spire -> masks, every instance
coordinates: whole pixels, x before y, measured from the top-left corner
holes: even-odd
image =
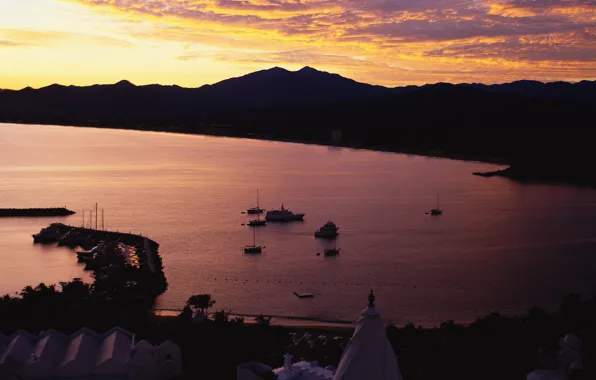
[[[375,307],[375,298],[372,288],[368,296],[368,307],[373,308]]]
[[[402,380],[402,378],[395,354],[387,337],[385,328],[380,315],[375,308],[375,295],[371,289],[368,298],[368,308],[362,311],[354,333],[347,347],[343,354],[333,380],[359,380],[364,379],[387,380]]]

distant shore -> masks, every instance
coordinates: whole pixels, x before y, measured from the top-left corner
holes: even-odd
[[[268,141],[293,143],[331,147],[414,155],[435,158],[440,158],[472,162],[478,162],[507,167],[493,171],[469,173],[475,175],[485,177],[502,177],[521,182],[538,183],[556,183],[580,186],[596,187],[596,179],[586,172],[569,170],[574,165],[568,165],[556,163],[513,164],[505,157],[475,153],[462,153],[445,148],[441,149],[437,148],[432,149],[402,145],[398,146],[371,144],[355,141],[334,141],[327,136],[316,135],[309,138],[298,138],[279,136],[272,133],[264,133],[257,128],[246,126],[224,125],[211,125],[203,124],[196,126],[186,126],[138,125],[134,126],[114,125],[58,125],[54,123],[48,123],[15,121],[7,123],[30,125],[41,125],[126,130],[207,136],[237,138]]]

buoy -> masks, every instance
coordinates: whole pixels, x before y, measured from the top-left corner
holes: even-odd
[[[317,251],[316,256],[320,256],[320,252],[318,252]]]

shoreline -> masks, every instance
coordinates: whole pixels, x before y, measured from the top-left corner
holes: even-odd
[[[138,127],[128,127],[108,125],[103,126],[95,125],[61,125],[53,123],[27,122],[23,121],[15,122],[0,121],[0,124],[6,124],[38,126],[103,129],[157,133],[162,133],[180,135],[216,137],[287,143],[318,146],[332,148],[342,148],[375,152],[402,154],[439,159],[447,159],[468,162],[472,162],[500,166],[507,166],[511,165],[503,158],[487,156],[481,156],[459,153],[448,153],[443,149],[437,149],[395,148],[372,145],[351,143],[335,143],[329,142],[266,136],[249,133],[244,134],[218,133],[184,131],[177,128],[173,130],[169,127],[152,127],[148,128]],[[236,126],[230,127],[240,129],[246,127]]]
[[[469,174],[486,178],[499,177],[523,183],[552,184],[567,185],[592,188],[596,187],[596,181],[590,178],[590,171],[578,171],[573,168],[573,162],[546,161],[542,160],[538,165],[534,159],[533,163],[513,163],[503,156],[453,152],[449,147],[443,148],[425,148],[389,145],[382,146],[351,141],[334,142],[327,136],[318,135],[310,139],[274,136],[275,131],[263,130],[259,131],[252,126],[208,124],[173,126],[165,126],[157,125],[153,126],[139,125],[134,126],[112,125],[61,125],[53,123],[27,122],[8,122],[2,121],[1,124],[80,128],[87,128],[173,134],[191,136],[201,136],[240,139],[310,145],[331,148],[341,148],[365,151],[411,155],[436,159],[445,159],[499,166],[500,168],[483,172],[473,172]]]

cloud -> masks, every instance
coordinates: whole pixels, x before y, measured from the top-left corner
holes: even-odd
[[[22,29],[0,29],[0,37],[8,38],[6,40],[0,40],[0,45],[9,46],[41,47],[58,44],[69,41],[73,41],[83,43],[89,43],[121,47],[129,47],[133,44],[123,39],[98,35],[79,33],[73,33],[58,31],[38,31]],[[1,42],[4,41],[6,45]]]
[[[356,73],[363,76],[385,72],[388,76],[410,72],[425,78],[434,75],[468,77],[489,72],[500,75],[566,75],[570,77],[581,74],[596,77],[594,38],[596,34],[596,5],[593,0],[341,0],[331,2],[327,0],[67,0],[98,11],[111,13],[148,22],[153,26],[139,31],[133,24],[128,31],[135,38],[174,41],[194,45],[174,57],[182,62],[205,58],[259,67],[266,65],[289,64],[322,65],[343,73]]]
[[[9,47],[24,46],[24,44],[13,41],[7,40],[0,40],[0,47]]]

